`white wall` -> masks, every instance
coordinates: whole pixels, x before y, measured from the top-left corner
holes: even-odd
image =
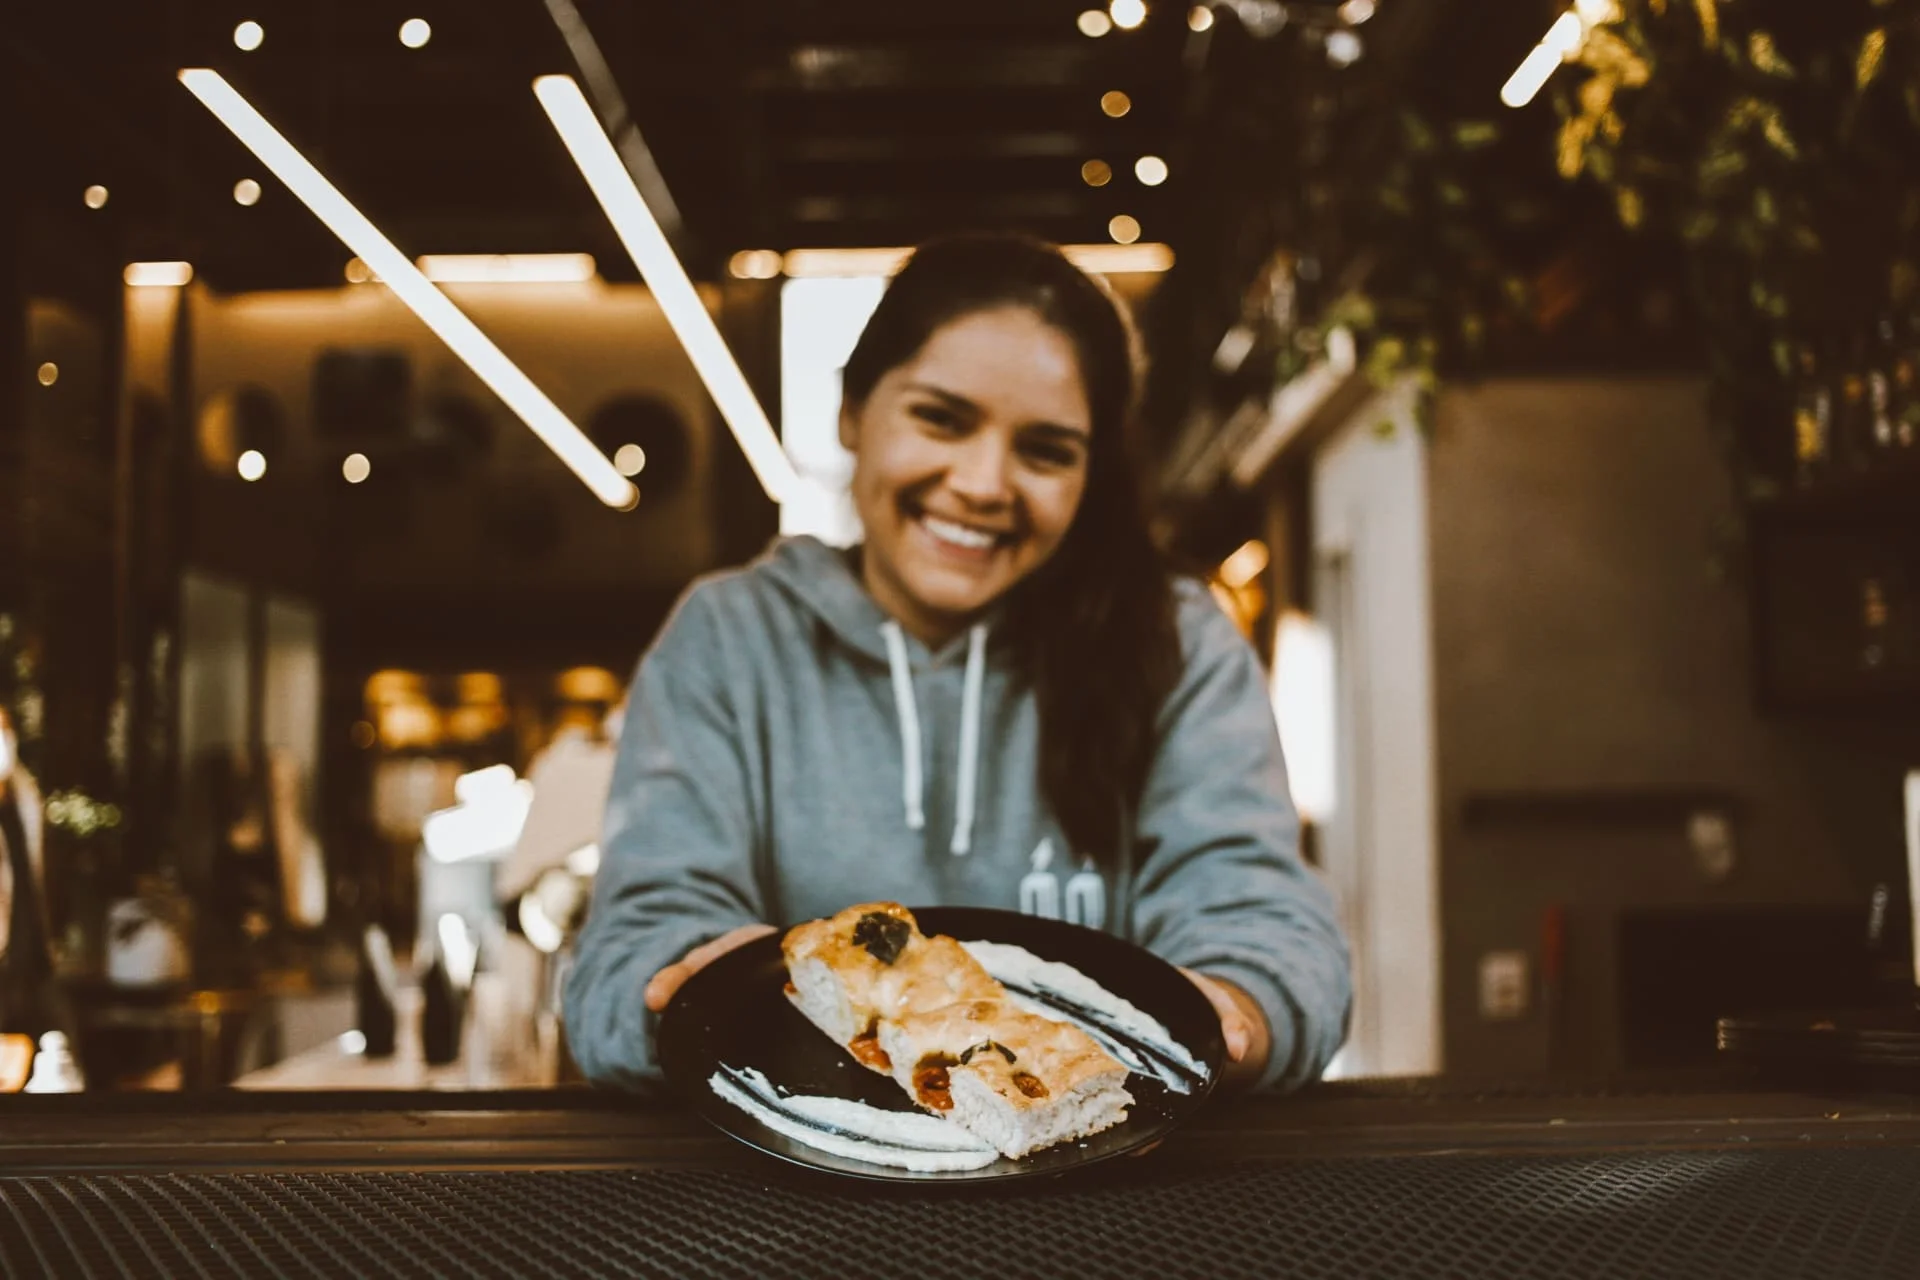
[[[847,491],[852,471],[852,457],[838,442],[838,419],[842,396],[841,370],[885,289],[885,278],[875,277],[789,279],[781,292],[781,417],[783,442],[801,475],[814,483],[801,486],[794,499],[782,505],[780,529],[786,535],[812,534],[833,545],[850,545],[860,539],[860,526]]]
[[[1334,812],[1324,831],[1323,863],[1339,897],[1355,960],[1356,1000],[1351,1036],[1336,1065],[1336,1074],[1377,1076],[1430,1073],[1441,1067],[1441,993],[1431,616],[1425,441],[1411,413],[1411,389],[1403,384],[1364,405],[1317,457],[1313,470],[1314,609],[1333,633],[1336,694],[1336,789]]]

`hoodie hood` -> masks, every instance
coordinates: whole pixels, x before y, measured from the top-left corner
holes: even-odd
[[[858,572],[858,548],[838,549],[809,536],[778,540],[752,569],[829,629],[843,646],[878,663],[889,663],[889,650],[881,628],[891,620],[867,592]]]

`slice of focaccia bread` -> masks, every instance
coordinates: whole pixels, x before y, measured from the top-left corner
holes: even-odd
[[[1077,1027],[1029,1013],[1002,999],[964,1001],[878,1023],[878,1045],[892,1065],[892,1075],[920,1105],[944,1115],[1013,1158],[1062,1142],[1094,1134],[1122,1122],[1134,1100],[1124,1086],[1128,1070]]]
[[[877,1044],[877,1023],[917,1010],[937,1008],[961,1000],[996,999],[1004,993],[997,982],[952,938],[923,936],[909,910],[895,903],[869,903],[851,906],[832,917],[797,926],[784,937],[783,950],[789,976],[787,994],[802,1014],[866,1066],[886,1074],[891,1066]]]

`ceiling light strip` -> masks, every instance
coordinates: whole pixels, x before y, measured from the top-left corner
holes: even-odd
[[[781,271],[790,278],[830,278],[892,275],[913,251],[905,247],[795,249],[784,254]],[[1176,261],[1172,248],[1164,243],[1078,244],[1060,246],[1062,254],[1084,271],[1102,274],[1150,274],[1168,271]]]
[[[437,254],[420,256],[415,262],[428,280],[441,283],[587,283],[597,278],[597,267],[591,255],[584,253],[553,253],[549,254]]]
[[[534,91],[675,332],[769,497],[780,504],[798,493],[800,480],[770,423],[681,264],[577,83],[569,76],[551,75],[535,79]]]
[[[607,505],[623,509],[634,502],[635,488],[526,375],[218,72],[203,67],[181,70],[179,80],[379,278]]]

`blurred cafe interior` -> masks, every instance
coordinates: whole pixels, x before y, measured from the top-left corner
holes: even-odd
[[[1204,576],[1265,664],[1309,859],[1335,893],[1354,959],[1355,1006],[1332,1076],[1584,1076],[1711,1067],[1723,1016],[1910,1000],[1920,748],[1920,32],[1911,7],[1875,1],[1112,0],[721,0],[677,5],[596,0],[69,0],[0,14],[0,770],[14,814],[5,1032],[27,1038],[12,1087],[51,1092],[535,1088],[577,1086],[558,995],[597,868],[599,825],[634,666],[683,590],[791,533],[856,541],[837,426],[840,364],[905,252],[942,232],[1008,228],[1055,242],[1132,305],[1151,364],[1140,416],[1155,533],[1180,565]]]

